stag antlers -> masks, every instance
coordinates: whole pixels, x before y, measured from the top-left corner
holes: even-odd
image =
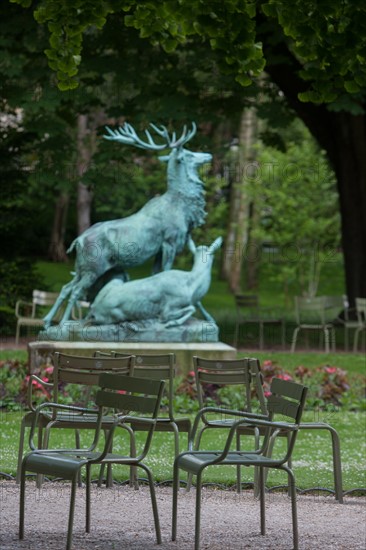
[[[158,135],[165,139],[165,143],[161,144],[155,143],[149,131],[145,129],[145,133],[148,141],[143,141],[137,134],[133,127],[127,123],[115,130],[113,130],[108,127],[105,128],[109,134],[104,136],[105,139],[117,141],[122,143],[134,145],[139,148],[153,150],[162,150],[168,147],[172,149],[180,147],[192,139],[196,132],[197,128],[194,122],[192,124],[192,129],[188,132],[185,124],[183,131],[179,139],[175,138],[177,133],[173,132],[170,138],[168,129],[164,126],[159,127],[151,123],[150,125]]]

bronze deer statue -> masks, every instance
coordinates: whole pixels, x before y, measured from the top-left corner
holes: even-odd
[[[155,319],[169,327],[182,325],[187,319],[191,317],[198,306],[206,321],[215,322],[202,305],[201,300],[206,294],[210,286],[212,265],[215,253],[220,247],[223,239],[219,237],[209,246],[202,246],[196,247],[192,239],[189,239],[188,245],[194,257],[194,262],[191,271],[186,271],[174,269],[156,274],[148,278],[125,282],[118,279],[113,279],[103,287],[96,297],[89,311],[88,319],[92,324],[103,325],[149,319]]]
[[[76,249],[75,271],[74,278],[63,287],[56,302],[44,319],[45,327],[49,326],[60,307],[67,301],[61,323],[69,320],[73,308],[79,300],[92,300],[100,289],[109,281],[114,278],[128,279],[126,269],[142,264],[151,257],[155,257],[153,272],[169,270],[172,266],[176,254],[183,250],[193,228],[203,225],[206,216],[203,183],[198,176],[198,168],[211,160],[212,155],[208,153],[194,152],[187,150],[183,147],[196,133],[196,126],[194,122],[189,132],[185,126],[179,139],[174,132],[171,137],[166,127],[151,125],[153,129],[165,142],[155,143],[149,131],[145,130],[147,141],[141,139],[130,124],[126,123],[116,130],[107,129],[109,135],[103,137],[107,139],[149,150],[171,149],[169,155],[158,157],[167,164],[167,189],[165,193],[148,201],[138,212],[125,218],[94,224],[73,241],[67,252]]]

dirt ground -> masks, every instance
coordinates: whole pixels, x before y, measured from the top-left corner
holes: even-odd
[[[182,489],[179,495],[178,524],[178,536],[175,542],[171,541],[171,523],[172,489],[168,487],[156,488],[163,542],[160,547],[156,545],[149,491],[147,487],[142,487],[137,491],[127,486],[115,486],[111,489],[92,487],[92,528],[90,534],[84,533],[85,501],[85,488],[78,488],[77,495],[74,527],[73,550],[119,549],[138,550],[154,549],[189,550],[194,549],[194,524],[195,492],[193,488],[189,493]],[[259,525],[259,503],[253,496],[253,491],[245,491],[239,495],[232,491],[215,490],[207,488],[203,490],[202,505],[201,550],[292,549],[291,507],[289,498],[285,494],[271,493],[267,495],[266,511],[267,517],[267,534],[261,537]],[[0,482],[0,550],[57,550],[65,548],[70,484],[46,482],[39,491],[32,480],[28,480],[26,493],[25,539],[18,541],[19,488],[13,480]],[[298,505],[300,548],[304,550],[319,549],[366,550],[366,498],[346,497],[344,504],[338,504],[332,496],[298,496]]]

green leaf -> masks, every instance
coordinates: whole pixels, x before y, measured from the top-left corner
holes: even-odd
[[[178,41],[174,39],[168,39],[164,41],[162,45],[164,49],[167,53],[169,53],[173,52],[176,48],[178,44]]]
[[[360,91],[360,87],[359,86],[355,80],[344,81],[344,86],[347,92],[350,93],[356,93]]]
[[[250,77],[249,78],[246,74],[240,73],[242,74],[237,75],[235,79],[241,86],[246,87],[252,84],[252,81]]]

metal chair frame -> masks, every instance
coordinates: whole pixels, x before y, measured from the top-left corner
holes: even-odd
[[[201,502],[202,475],[205,468],[209,466],[231,465],[238,466],[254,466],[259,469],[260,523],[262,536],[266,534],[265,517],[265,497],[264,470],[269,467],[286,471],[290,480],[290,488],[292,511],[293,539],[294,550],[298,550],[298,531],[295,476],[287,464],[292,454],[306,397],[307,388],[299,384],[274,378],[271,385],[271,395],[268,400],[268,407],[269,417],[253,413],[213,408],[202,409],[196,416],[191,435],[190,450],[181,454],[175,459],[174,466],[173,491],[172,540],[176,540],[177,530],[177,515],[179,480],[179,473],[181,469],[196,476],[195,550],[200,550]],[[214,411],[231,415],[236,418],[231,427],[224,448],[216,451],[194,451],[193,446],[197,431],[204,415]],[[239,427],[243,424],[266,430],[261,448],[252,452],[236,451],[230,451],[232,442]],[[280,458],[269,458],[267,454],[271,435],[274,430],[288,431],[290,434],[286,454]],[[282,415],[291,420],[287,422],[275,422],[274,418],[276,414]]]
[[[99,378],[100,389],[96,397],[96,404],[99,410],[76,407],[69,407],[55,403],[45,403],[37,407],[31,428],[30,443],[32,451],[23,458],[21,472],[19,528],[19,539],[24,539],[26,473],[30,472],[42,475],[56,476],[71,481],[71,490],[66,550],[70,550],[72,545],[72,536],[77,482],[82,468],[86,466],[86,521],[85,528],[86,532],[90,532],[91,515],[90,508],[91,466],[98,464],[120,464],[142,468],[148,476],[157,543],[161,544],[161,536],[158,511],[152,472],[143,461],[148,453],[152,439],[164,387],[164,381],[150,380],[110,373],[102,373]],[[87,449],[36,449],[34,442],[34,433],[38,425],[38,418],[43,412],[45,408],[49,408],[53,411],[61,410],[95,417],[95,430],[92,444]],[[130,456],[113,454],[109,453],[115,430],[119,426],[127,426],[130,421],[139,422],[139,417],[135,418],[131,413],[136,413],[145,415],[144,422],[149,422],[150,427],[141,451],[138,455]],[[119,412],[113,416],[103,451],[96,451],[105,418],[105,408],[112,408]]]
[[[98,385],[99,377],[103,372],[115,372],[121,374],[132,375],[135,361],[135,356],[128,356],[121,358],[98,358],[69,355],[55,352],[54,360],[53,383],[47,383],[34,374],[30,376],[28,390],[28,405],[31,410],[22,417],[18,453],[18,463],[16,481],[20,483],[20,473],[24,447],[25,429],[32,426],[36,413],[32,397],[33,380],[52,391],[52,401],[58,404],[59,396],[59,383],[74,383],[82,385],[90,390],[92,386]],[[49,441],[50,430],[54,428],[70,428],[75,430],[75,438],[76,448],[80,447],[79,429],[95,429],[95,415],[80,414],[64,406],[60,412],[53,408],[51,412],[47,411],[37,414],[38,442],[38,448],[47,449]],[[107,431],[113,422],[111,417],[107,416],[103,418],[102,428]],[[108,485],[112,484],[111,475],[109,471]],[[38,487],[42,482],[42,478],[38,477],[37,482]]]

